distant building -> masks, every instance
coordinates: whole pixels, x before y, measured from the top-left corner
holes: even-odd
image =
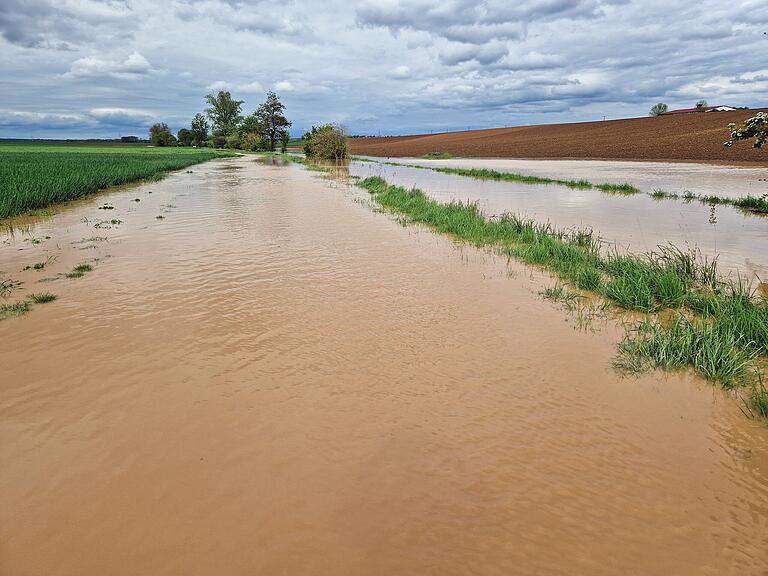
[[[139,142],[139,138],[136,136],[122,136],[121,138],[121,142],[126,143],[134,143]]]
[[[734,111],[738,109],[730,106],[695,106],[697,107],[685,109],[670,110],[661,114],[662,115],[689,114],[693,113],[710,112],[717,112]]]

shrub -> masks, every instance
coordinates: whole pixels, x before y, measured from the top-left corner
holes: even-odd
[[[347,135],[346,131],[342,126],[335,124],[325,124],[318,126],[313,126],[311,130],[304,135],[304,150],[307,157],[329,160],[341,160],[347,158],[348,154],[347,145]]]

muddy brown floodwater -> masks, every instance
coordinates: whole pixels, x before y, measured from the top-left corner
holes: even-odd
[[[207,163],[159,182],[110,191],[70,205],[48,219],[17,221],[0,246],[2,276],[25,282],[7,301],[46,289],[60,298],[0,324],[0,574],[7,575],[431,574],[704,575],[768,574],[768,429],[742,415],[733,399],[687,374],[622,379],[609,367],[621,330],[613,319],[596,332],[575,330],[564,312],[536,295],[550,280],[538,273],[415,227],[404,227],[367,205],[364,193],[295,166],[270,166],[242,158]],[[94,270],[78,280],[59,276],[82,260],[92,262]],[[54,256],[43,271],[21,269]],[[116,209],[98,210],[107,201]]]

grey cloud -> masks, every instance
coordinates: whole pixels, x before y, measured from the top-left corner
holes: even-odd
[[[131,9],[126,0],[4,0],[0,5],[0,33],[8,42],[26,47],[62,50],[71,50],[75,44],[92,39],[95,28],[123,21],[123,26],[118,29],[118,35],[124,36],[126,30],[125,25],[130,23]]]
[[[354,132],[396,133],[588,119],[644,114],[658,100],[680,108],[704,97],[714,103],[755,106],[764,104],[768,75],[764,54],[768,48],[768,3],[754,0],[724,4],[718,0],[682,4],[663,0],[444,0],[379,0],[352,4],[341,0],[325,0],[322,10],[311,0],[189,0],[112,2],[92,0],[0,0],[0,103],[0,136],[65,135],[113,136],[119,133],[143,133],[149,123],[162,119],[176,131],[204,108],[203,95],[223,87],[245,101],[244,110],[254,110],[270,87],[279,91],[297,133],[320,121],[339,119]]]

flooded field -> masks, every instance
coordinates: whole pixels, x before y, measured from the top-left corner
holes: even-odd
[[[483,168],[529,175],[565,179],[584,179],[595,182],[631,183],[642,191],[649,193],[659,189],[682,195],[687,190],[702,195],[714,195],[726,197],[741,197],[749,194],[759,196],[768,192],[768,167],[751,167],[681,162],[641,162],[594,160],[541,160],[482,158],[458,158],[446,160],[428,160],[416,158],[395,158],[390,160],[401,163],[424,165],[469,168]]]
[[[0,237],[1,276],[21,282],[3,301],[46,290],[59,297],[21,317],[0,321],[0,464],[0,575],[163,574],[374,574],[763,575],[768,570],[768,427],[743,415],[734,399],[690,375],[622,379],[609,367],[623,329],[613,319],[595,326],[597,331],[574,330],[574,320],[537,294],[553,281],[537,272],[397,221],[369,206],[367,193],[296,166],[268,165],[247,157],[206,163],[157,183],[115,189],[69,205],[54,216],[16,220]],[[352,173],[386,170],[386,177],[448,197],[473,195],[494,211],[528,191],[560,193],[544,187],[486,183],[415,170],[354,164]],[[639,200],[571,190],[560,215],[600,229],[618,219],[616,211],[599,219],[600,207]],[[761,262],[744,244],[718,237],[716,247]],[[640,227],[649,236],[661,226],[652,212]],[[81,262],[93,267],[82,278],[63,276]]]
[[[723,272],[739,273],[751,279],[768,279],[768,216],[749,213],[729,206],[709,206],[696,201],[687,203],[681,199],[654,199],[645,194],[627,196],[602,193],[597,190],[580,190],[562,186],[481,180],[420,169],[366,162],[351,162],[350,174],[363,177],[374,175],[382,176],[390,183],[408,187],[416,186],[440,201],[477,201],[484,212],[489,215],[507,212],[522,214],[541,222],[550,222],[561,228],[591,228],[611,245],[634,252],[654,251],[659,244],[671,243],[685,249],[697,250],[710,259],[717,257]],[[766,170],[687,164],[667,164],[668,172],[658,169],[644,180],[634,178],[642,172],[641,168],[624,168],[647,163],[606,162],[601,171],[590,167],[598,162],[553,161],[471,160],[429,161],[419,160],[417,164],[489,168],[562,178],[589,178],[596,182],[630,183],[644,189],[649,187],[648,178],[656,177],[652,186],[677,191],[686,169],[697,165],[705,172],[686,181],[696,194],[717,193],[722,196],[742,190],[752,194],[768,192],[768,183],[757,181],[757,174],[766,175]],[[712,182],[729,183],[730,188],[721,188]],[[711,180],[705,175],[710,173],[718,175]],[[534,163],[539,169],[524,169]],[[589,165],[578,170],[571,165]]]

